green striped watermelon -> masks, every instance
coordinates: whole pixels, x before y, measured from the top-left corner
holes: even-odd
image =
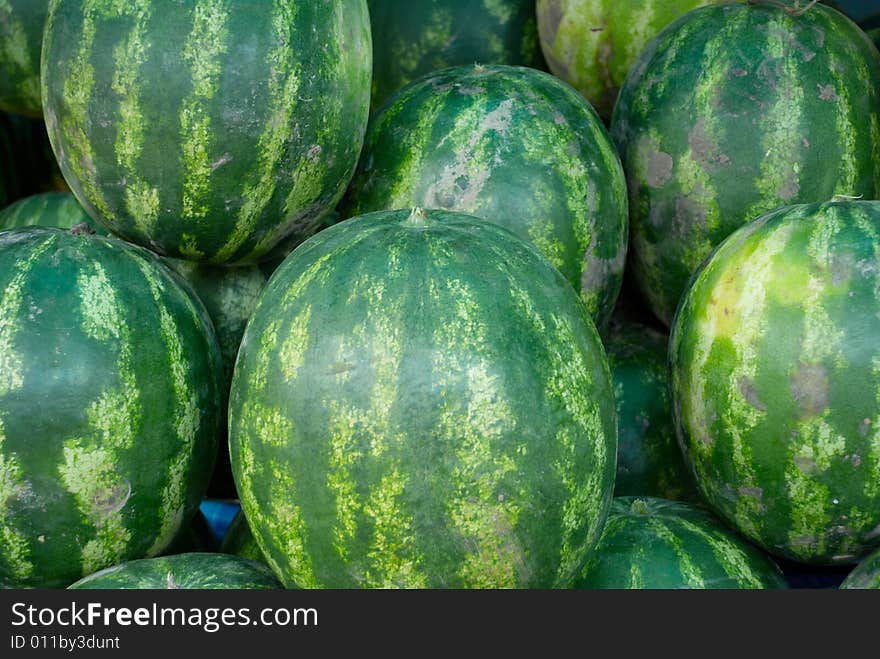
[[[537,19],[541,48],[551,71],[577,88],[606,120],[610,118],[619,91],[629,70],[649,41],[667,25],[691,9],[709,3],[714,0],[537,0]]]
[[[0,232],[0,491],[0,586],[63,587],[83,576],[128,559],[156,555],[164,551],[193,516],[204,493],[215,459],[221,414],[222,374],[219,350],[207,312],[187,287],[148,251],[117,240],[47,228],[25,228]]]
[[[252,560],[261,562],[265,562],[263,555],[251,531],[243,511],[239,511],[233,519],[223,539],[221,550],[224,553],[235,555]]]
[[[880,589],[880,550],[877,550],[863,559],[847,576],[840,585],[840,589]]]
[[[837,194],[874,199],[880,194],[880,55],[867,37],[848,19],[831,8],[816,4],[800,15],[776,4],[726,3],[695,9],[662,31],[641,54],[622,89],[613,117],[612,134],[617,141],[629,183],[633,265],[639,284],[656,314],[668,325],[688,279],[714,247],[737,228],[763,214],[783,205],[824,201]]]
[[[626,184],[615,148],[596,114],[576,91],[553,76],[529,68],[505,66],[468,66],[434,73],[400,91],[371,123],[358,170],[348,192],[343,212],[349,217],[372,211],[421,207],[462,211],[500,224],[536,246],[582,294],[597,324],[602,325],[610,314],[618,294],[625,261],[627,234]]]
[[[0,110],[37,117],[42,115],[40,80],[40,68],[42,37],[46,19],[49,0],[0,0]]]
[[[70,589],[278,589],[282,586],[267,567],[257,562],[226,554],[193,552],[164,557],[135,560],[111,567],[86,577],[69,586]]]
[[[597,549],[575,587],[583,589],[783,589],[788,587],[780,569],[762,552],[739,538],[708,513],[698,506],[656,498],[619,497],[614,499]]]
[[[698,272],[677,313],[670,344],[671,382],[677,431],[706,501],[735,528],[768,551],[794,560],[819,564],[850,563],[880,544],[880,250],[880,202],[849,202],[790,206],[766,215],[731,235]]]
[[[122,237],[169,256],[219,263],[255,263],[284,239],[300,240],[316,230],[324,214],[338,202],[355,168],[368,118],[372,51],[366,0],[329,0],[322,2],[268,0],[241,7],[226,0],[178,0],[173,11],[155,0],[110,3],[98,0],[52,0],[45,38],[42,81],[49,134],[64,176],[91,216]]]
[[[618,448],[615,496],[639,495],[660,497],[670,499],[695,499],[696,493],[692,478],[686,469],[678,443],[672,418],[672,404],[668,389],[667,337],[646,326],[633,323],[624,323],[613,320],[605,339],[605,346],[610,365],[618,418]]]
[[[285,585],[305,587],[547,587],[568,585],[580,572],[599,535],[613,488],[616,424],[608,364],[597,332],[577,294],[535,249],[494,224],[455,212],[414,210],[377,213],[345,221],[321,232],[295,250],[273,275],[248,326],[237,361],[230,402],[230,445],[234,475],[248,523],[267,561]]]
[[[394,92],[414,80],[434,71],[454,66],[481,64],[506,64],[545,68],[538,40],[534,0],[420,0],[416,2],[401,2],[397,0],[368,0],[374,45],[372,106],[376,109]]]
[[[0,211],[0,229],[8,229],[32,226],[39,226],[69,229],[81,224],[86,224],[91,231],[103,235],[108,235],[106,231],[99,225],[95,223],[71,193],[56,192],[38,194],[23,198]]]

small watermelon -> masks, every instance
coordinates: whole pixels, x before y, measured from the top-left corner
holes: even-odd
[[[736,536],[705,510],[695,505],[648,497],[619,497],[614,499],[597,549],[575,587],[582,589],[783,589],[788,587],[781,571],[765,554]]]
[[[35,117],[42,116],[40,73],[42,38],[46,20],[49,0],[1,0],[0,5],[0,110]]]
[[[22,228],[0,232],[0,473],[0,587],[57,587],[124,560],[160,555],[191,520],[204,494],[215,461],[222,408],[222,364],[213,328],[204,307],[184,284],[147,251],[118,240],[50,228]]]
[[[267,589],[280,589],[281,585],[267,567],[257,562],[226,554],[192,552],[163,557],[135,560],[108,568],[86,577],[69,586],[70,589]]]
[[[613,144],[595,112],[574,89],[549,74],[518,66],[467,66],[430,74],[400,91],[374,119],[369,130],[359,167],[342,209],[346,217],[373,211],[420,207],[452,210],[471,214],[502,225],[537,247],[582,294],[596,323],[601,326],[612,311],[620,286],[626,254],[627,234],[626,180]]]
[[[171,12],[166,3],[149,0],[118,2],[51,0],[44,41],[42,80],[45,115],[51,141],[66,181],[91,216],[119,236],[168,256],[215,263],[255,263],[285,239],[297,241],[315,232],[326,211],[337,205],[354,170],[368,120],[372,51],[366,0],[248,2],[246,7],[214,0],[177,0]]]
[[[541,48],[551,71],[580,91],[591,103],[603,119],[610,119],[618,93],[630,68],[651,39],[671,22],[693,8],[707,4],[713,0],[537,0],[537,17]]]
[[[538,41],[534,0],[420,0],[416,2],[402,2],[398,0],[368,0],[374,43],[372,107],[377,108],[393,93],[413,80],[434,71],[454,66],[481,64],[506,64],[545,68]]]
[[[300,245],[272,276],[245,333],[234,374],[229,411],[231,462],[243,509],[266,560],[286,586],[342,588],[361,587],[456,588],[549,587],[568,585],[580,572],[599,535],[613,488],[616,447],[616,419],[607,360],[597,332],[576,292],[536,249],[495,224],[458,213],[416,210],[379,212],[338,223]]]
[[[610,366],[618,417],[618,453],[614,496],[640,495],[674,499],[693,499],[697,497],[692,478],[685,465],[677,440],[672,415],[672,404],[668,389],[667,337],[646,326],[613,320],[604,341]]]
[[[732,234],[696,274],[676,316],[669,349],[674,416],[680,440],[705,500],[734,528],[771,553],[797,561],[816,564],[852,563],[880,544],[880,254],[880,202],[844,201],[788,207],[772,212]]]
[[[54,227],[65,229],[71,229],[84,223],[90,230],[101,235],[108,235],[104,229],[95,223],[71,193],[57,192],[51,192],[34,195],[21,199],[0,211],[0,229],[8,229],[32,226]]]
[[[669,25],[643,51],[627,79],[615,108],[611,131],[617,143],[629,183],[632,263],[638,283],[656,315],[668,326],[690,275],[719,243],[737,228],[780,206],[826,201],[836,194],[875,200],[880,194],[880,54],[865,34],[841,13],[819,4],[797,10],[774,3],[728,3],[696,8]]]

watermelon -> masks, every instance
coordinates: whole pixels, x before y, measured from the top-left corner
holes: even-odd
[[[0,499],[0,587],[59,587],[118,562],[161,554],[195,514],[213,468],[221,419],[222,368],[214,331],[205,309],[184,283],[149,252],[118,240],[50,228],[23,228],[0,232]]]
[[[0,229],[8,229],[32,226],[39,226],[69,229],[82,224],[87,225],[91,231],[103,235],[109,235],[103,228],[95,223],[71,193],[57,192],[50,192],[30,196],[19,200],[0,211]]]
[[[257,562],[226,554],[216,553],[191,552],[172,556],[133,560],[108,568],[86,577],[69,586],[70,589],[276,589],[281,587],[277,580],[267,567]]]
[[[840,589],[880,589],[880,550],[877,550],[863,559],[847,576],[840,585]]]
[[[675,499],[695,499],[696,493],[692,479],[685,466],[677,440],[672,417],[672,403],[668,392],[667,337],[646,326],[613,320],[604,342],[611,371],[618,418],[618,448],[615,496],[639,495]]]
[[[232,466],[243,509],[267,562],[286,586],[342,588],[484,588],[565,586],[579,574],[599,534],[613,489],[616,421],[608,364],[596,329],[574,289],[534,248],[493,223],[455,212],[415,210],[379,212],[341,222],[311,238],[293,252],[270,279],[245,332],[233,379],[229,412]]]
[[[616,497],[613,501],[597,550],[574,587],[582,589],[783,589],[788,587],[780,569],[761,551],[740,539],[706,511],[696,505],[649,497]]]
[[[49,0],[0,0],[0,110],[36,117],[42,116],[40,77],[40,68],[42,37],[46,19]]]
[[[597,115],[575,90],[551,75],[527,68],[497,65],[459,67],[428,75],[397,93],[370,125],[361,161],[342,209],[347,218],[372,211],[422,207],[461,211],[502,225],[535,245],[581,293],[597,324],[601,326],[610,314],[618,294],[625,261],[627,238],[626,182],[615,148]]]
[[[96,0],[52,0],[45,34],[42,78],[45,115],[51,141],[66,181],[91,216],[118,235],[168,256],[206,262],[244,264],[258,261],[284,239],[300,240],[316,230],[325,213],[339,201],[356,165],[368,119],[372,52],[366,0],[328,0],[322,3],[281,0],[248,3],[246,12],[215,0],[179,0],[172,11],[155,0],[110,3]]]
[[[252,560],[261,562],[265,562],[263,555],[251,531],[246,518],[243,512],[239,511],[233,519],[223,539],[221,546],[221,552],[235,555]]]
[[[769,552],[800,562],[816,564],[851,563],[880,544],[880,247],[880,202],[841,201],[785,207],[766,215],[730,235],[697,273],[677,312],[669,349],[674,415],[678,436],[705,500],[733,527]]]
[[[374,43],[372,107],[377,108],[396,91],[410,82],[434,71],[455,66],[479,64],[507,64],[541,68],[545,67],[538,40],[534,0],[421,0],[417,2],[401,2],[397,0],[368,0]]]
[[[612,119],[612,134],[619,147],[629,184],[633,266],[638,283],[657,316],[668,326],[690,275],[719,243],[740,226],[780,206],[826,201],[836,194],[875,200],[880,194],[880,55],[867,37],[850,20],[827,6],[815,5],[804,12],[772,4],[723,3],[695,9],[668,26],[643,51],[624,84]]]
[[[551,71],[578,89],[591,103],[603,119],[610,119],[618,93],[631,67],[650,40],[675,19],[694,8],[707,4],[714,0],[537,0],[537,20],[541,48]]]

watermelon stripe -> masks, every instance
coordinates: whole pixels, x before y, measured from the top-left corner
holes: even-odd
[[[184,47],[183,58],[190,64],[192,90],[183,102],[180,113],[180,137],[183,159],[183,185],[182,214],[184,219],[205,218],[211,212],[205,197],[210,193],[210,175],[218,165],[212,162],[208,151],[212,143],[211,104],[217,91],[223,63],[221,59],[227,52],[229,8],[227,3],[219,3],[214,0],[204,0],[194,7],[193,28]]]
[[[12,454],[2,451],[5,438],[2,415],[0,415],[0,557],[5,571],[18,580],[24,581],[30,577],[34,569],[28,545],[29,540],[24,531],[18,529],[8,513],[8,504],[27,484],[23,477],[20,461]],[[13,321],[18,317],[23,301],[22,288],[35,264],[45,252],[51,248],[56,241],[50,236],[44,242],[36,247],[29,258],[19,264],[16,273],[8,283],[0,300],[0,397],[20,388],[24,382],[22,361],[14,349],[15,336],[20,326]]]

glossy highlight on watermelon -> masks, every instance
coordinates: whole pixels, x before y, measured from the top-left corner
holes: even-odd
[[[392,94],[410,82],[431,72],[449,67],[479,64],[506,64],[545,68],[538,40],[534,0],[420,0],[416,2],[402,2],[398,0],[368,0],[374,42],[372,107],[376,110]]]
[[[695,505],[648,497],[617,497],[613,501],[597,550],[575,587],[582,589],[783,589],[788,587],[780,569],[761,551],[739,538],[705,510]]]
[[[297,248],[273,275],[248,326],[237,361],[230,400],[230,446],[233,469],[244,512],[266,560],[285,585],[304,587],[498,588],[567,586],[580,572],[599,535],[613,489],[616,424],[608,365],[596,328],[572,287],[534,248],[501,227],[461,213],[418,210],[376,212],[329,227]]]
[[[738,531],[771,553],[808,564],[851,564],[880,544],[880,249],[880,202],[841,201],[788,207],[770,213],[730,235],[698,272],[678,311],[670,341],[670,369],[677,433],[705,500]]]
[[[269,0],[248,3],[246,10],[224,0],[179,0],[173,12],[153,0],[108,3],[97,0],[52,0],[45,36],[42,70],[44,110],[51,141],[66,181],[91,216],[119,236],[168,256],[204,262],[241,264],[258,262],[283,240],[299,241],[316,231],[324,214],[338,203],[356,165],[368,119],[372,50],[366,0],[328,0],[324,2]]]
[[[780,206],[826,201],[836,194],[875,200],[880,194],[880,54],[864,33],[842,14],[819,3],[801,12],[771,3],[723,3],[695,9],[668,26],[646,47],[629,74],[614,111],[611,132],[619,148],[629,184],[632,262],[637,281],[656,315],[668,325],[688,279],[715,246],[740,226]]]
[[[125,560],[158,555],[165,550],[194,515],[205,492],[217,452],[217,437],[221,421],[222,379],[221,360],[210,318],[187,286],[165,268],[154,254],[121,241],[61,229],[25,228],[0,232],[0,535],[0,586],[64,587],[83,576]]]
[[[614,145],[593,109],[573,88],[548,74],[524,67],[499,66],[462,66],[428,75],[400,91],[372,121],[357,172],[341,209],[346,218],[372,211],[422,207],[463,212],[500,224],[536,246],[582,295],[597,325],[601,326],[612,311],[621,283],[627,247],[627,211],[626,182]]]
[[[688,11],[709,3],[713,0],[537,0],[536,8],[541,48],[551,71],[572,85],[585,96],[604,119],[610,119],[617,96],[629,70],[649,41],[666,26]]]
[[[229,554],[191,552],[172,556],[135,560],[117,565],[88,576],[71,585],[71,589],[278,589],[282,587],[267,566]]]

